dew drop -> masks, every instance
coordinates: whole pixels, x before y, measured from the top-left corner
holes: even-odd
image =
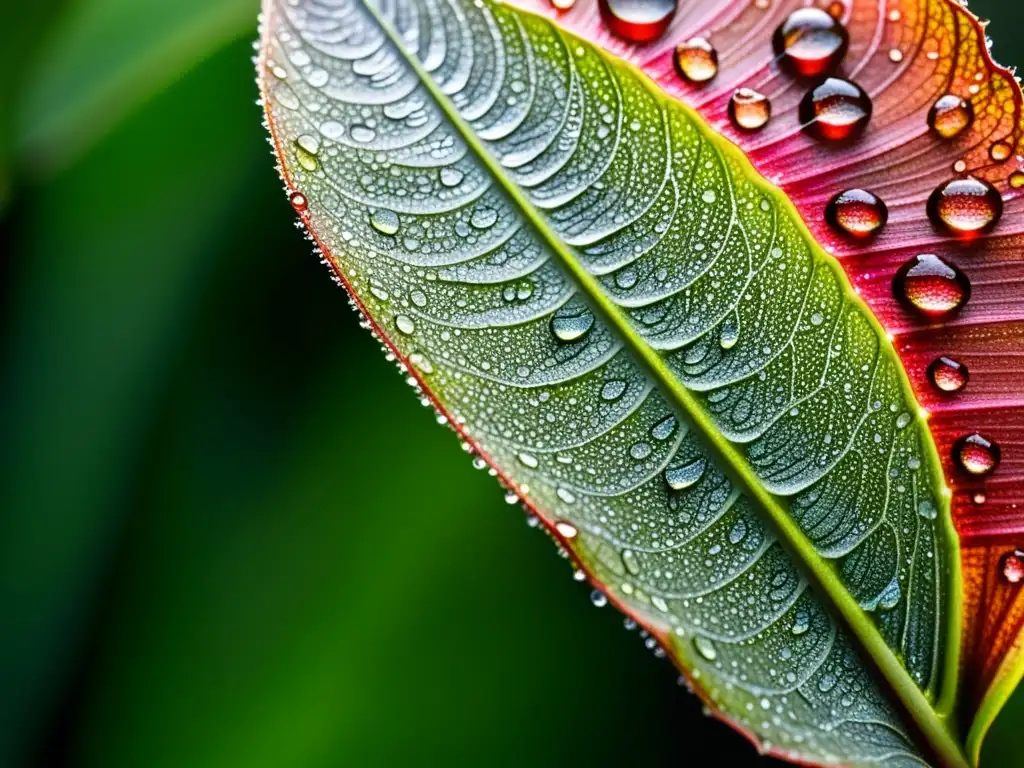
[[[296,191],[289,194],[289,200],[292,206],[298,211],[305,211],[308,207],[308,199],[300,192]]]
[[[720,347],[725,350],[731,349],[737,342],[739,338],[739,330],[738,323],[732,317],[728,317],[723,323],[720,330],[719,341]]]
[[[450,166],[446,166],[441,170],[439,175],[442,185],[449,187],[455,187],[464,179],[464,173],[456,168]]]
[[[818,77],[833,72],[842,60],[848,48],[849,38],[847,31],[839,21],[824,10],[817,8],[801,8],[791,13],[777,28],[772,39],[774,51],[782,66],[792,74],[805,77]]]
[[[399,226],[399,218],[396,212],[387,209],[377,209],[371,214],[370,221],[374,229],[385,235],[394,235],[398,232]]]
[[[561,11],[565,11],[571,9],[575,4],[575,0],[550,0],[552,6],[557,10]]]
[[[693,643],[698,653],[707,661],[714,661],[717,657],[717,651],[711,640],[702,636],[698,635],[694,637]]]
[[[376,138],[376,134],[375,130],[359,123],[355,125],[351,126],[349,133],[353,140],[360,143],[367,143],[372,141]]]
[[[398,315],[395,319],[395,324],[398,330],[404,334],[409,335],[415,331],[415,323],[411,318],[405,315]]]
[[[729,533],[729,542],[734,545],[738,544],[746,537],[748,529],[746,521],[741,518],[736,520]]]
[[[893,283],[895,297],[908,309],[926,318],[939,319],[949,316],[961,308],[969,298],[971,293],[970,282],[965,274],[956,267],[933,254],[923,254],[911,258],[899,268]]]
[[[576,500],[575,495],[568,489],[564,487],[559,487],[556,491],[556,495],[564,502],[568,504],[573,504]]]
[[[954,393],[959,391],[969,382],[969,371],[967,366],[949,357],[939,356],[928,366],[927,373],[930,381],[937,390],[944,393]]]
[[[598,589],[593,589],[590,594],[590,602],[596,607],[600,608],[607,605],[608,599],[604,592]]]
[[[647,458],[652,452],[651,444],[641,441],[632,445],[629,452],[632,458],[639,461]]]
[[[537,458],[530,454],[523,452],[517,453],[517,458],[521,464],[529,468],[533,469],[537,468],[539,463]]]
[[[1012,153],[1012,148],[1010,144],[1004,141],[998,141],[993,144],[990,149],[990,156],[993,161],[1002,162],[1008,159]]]
[[[685,80],[693,84],[701,85],[708,82],[718,74],[718,53],[706,38],[696,37],[678,45],[675,49],[674,60],[677,73]]]
[[[605,383],[602,388],[600,393],[602,398],[607,401],[614,401],[621,397],[627,388],[627,383],[623,380],[610,380]]]
[[[656,440],[662,441],[666,440],[674,434],[677,424],[675,417],[669,416],[654,425],[651,429],[651,436]]]
[[[492,208],[483,207],[475,209],[470,219],[470,223],[474,228],[481,229],[486,229],[492,226],[497,221],[498,213]]]
[[[937,226],[952,235],[969,238],[991,230],[999,222],[1003,209],[1003,200],[998,191],[989,183],[971,176],[950,180],[939,186],[930,196],[927,205],[928,215]]]
[[[668,27],[676,11],[676,0],[599,0],[599,6],[602,18],[612,33],[628,42],[639,43],[651,42],[662,36]]]
[[[905,429],[911,423],[912,419],[911,415],[907,412],[903,412],[896,418],[895,422],[897,429]]]
[[[888,209],[884,202],[872,192],[861,189],[852,189],[843,192],[832,198],[825,208],[825,217],[828,224],[837,230],[858,239],[866,239],[879,233],[888,220]]]
[[[978,476],[986,476],[994,472],[1000,462],[1001,452],[999,445],[977,433],[973,433],[960,438],[953,446],[953,457],[957,466],[969,475]]]
[[[810,624],[810,617],[808,611],[804,608],[798,608],[795,614],[793,623],[790,630],[793,635],[798,636],[802,635],[808,631]]]
[[[665,480],[671,489],[679,491],[692,486],[700,480],[706,468],[706,460],[701,458],[684,465],[666,469],[664,473]]]
[[[555,529],[559,535],[566,539],[574,539],[578,534],[578,529],[570,523],[565,521],[557,521],[555,524]]]
[[[640,564],[635,554],[632,550],[626,549],[622,552],[621,556],[624,566],[628,572],[634,576],[639,574],[641,569]]]
[[[936,101],[929,111],[927,122],[934,134],[943,139],[951,139],[956,137],[970,126],[974,119],[974,110],[970,101],[951,94],[945,94]]]
[[[771,103],[768,97],[750,88],[740,88],[730,98],[728,109],[730,120],[738,129],[751,132],[759,130],[767,124],[771,116]]]
[[[1024,171],[1017,170],[1013,172],[1008,179],[1010,188],[1017,190],[1018,189],[1024,188]]]
[[[867,126],[872,113],[872,102],[866,92],[859,86],[849,81],[834,77],[830,77],[806,93],[800,104],[799,115],[804,132],[815,138],[827,141],[842,141],[851,140],[859,136]]]
[[[1017,550],[1011,550],[1003,555],[1000,562],[1000,568],[1003,578],[1011,584],[1017,584],[1024,580],[1024,552]]]
[[[559,341],[566,342],[576,341],[585,337],[590,331],[594,324],[594,317],[588,309],[574,314],[565,314],[557,313],[550,319],[550,328],[553,334]]]
[[[921,517],[932,520],[936,519],[938,514],[936,507],[932,501],[927,499],[921,501],[918,505],[918,512]]]
[[[296,142],[294,153],[297,161],[302,168],[309,172],[313,172],[317,170],[319,166],[319,162],[315,152],[310,151],[301,142],[304,137],[300,137]]]

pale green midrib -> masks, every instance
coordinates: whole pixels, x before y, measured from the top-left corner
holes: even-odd
[[[900,661],[852,596],[838,579],[832,566],[824,562],[778,498],[766,490],[747,464],[741,452],[710,423],[701,406],[665,365],[658,353],[637,335],[617,305],[606,296],[599,282],[581,266],[576,257],[520,188],[505,175],[501,166],[413,54],[407,50],[401,37],[367,0],[359,0],[381,28],[460,135],[501,188],[513,201],[595,308],[614,329],[637,359],[690,421],[702,441],[738,485],[765,510],[789,553],[811,578],[817,589],[857,638],[935,753],[950,768],[969,768],[969,763],[948,725],[913,681]],[[628,62],[616,60],[633,70],[639,82],[648,87],[646,76]],[[680,102],[690,113],[695,125],[701,125],[702,118]],[[843,273],[842,282],[848,294],[850,289]],[[815,242],[808,232],[804,234],[809,243]],[[712,136],[706,132],[703,138],[710,141]],[[665,98],[655,90],[656,97]]]

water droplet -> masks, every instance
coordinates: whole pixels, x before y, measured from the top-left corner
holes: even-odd
[[[933,319],[945,318],[960,309],[971,296],[970,282],[965,274],[956,267],[933,254],[922,254],[909,259],[898,271],[893,283],[895,296],[905,307],[926,318]]]
[[[1017,170],[1012,173],[1009,178],[1009,185],[1011,188],[1016,190],[1024,187],[1024,171]]]
[[[398,330],[404,334],[408,335],[413,333],[415,330],[415,323],[411,318],[405,315],[398,315],[395,319],[395,324]]]
[[[607,605],[608,599],[604,592],[598,589],[593,589],[590,594],[590,600],[594,606],[600,608]]]
[[[385,235],[392,235],[396,234],[399,228],[399,218],[397,213],[388,209],[378,209],[371,214],[370,221],[374,229]]]
[[[651,429],[651,435],[655,440],[663,441],[671,437],[675,431],[677,424],[676,420],[674,416],[669,416],[654,425]]]
[[[771,116],[771,103],[768,97],[750,88],[740,88],[730,98],[728,109],[730,119],[737,128],[744,131],[756,131],[764,127],[768,122]]]
[[[1024,580],[1024,552],[1017,550],[1011,550],[1003,555],[1000,562],[1000,568],[1003,578],[1011,584],[1017,584]]]
[[[888,221],[888,209],[884,202],[872,192],[861,189],[852,189],[843,192],[832,198],[825,208],[825,217],[830,226],[857,239],[864,239],[878,234]]]
[[[953,446],[953,458],[958,467],[968,474],[976,476],[987,476],[996,470],[1001,458],[1001,451],[998,445],[977,433],[973,433],[960,438]]]
[[[594,317],[588,309],[572,314],[564,314],[560,311],[553,316],[550,321],[550,327],[553,334],[559,341],[568,342],[576,341],[586,336],[594,325]]]
[[[599,0],[599,6],[602,18],[612,33],[628,42],[639,43],[651,42],[661,37],[668,27],[676,11],[676,0]]]
[[[928,215],[934,223],[949,234],[962,237],[972,237],[991,230],[998,222],[1002,214],[1003,204],[1002,198],[998,191],[988,182],[969,176],[964,178],[952,179],[939,186],[930,196],[927,205]]]
[[[568,489],[564,487],[559,487],[556,491],[556,495],[564,502],[568,504],[573,504],[576,500],[575,495]]]
[[[859,136],[867,126],[872,113],[872,102],[866,92],[859,86],[849,81],[834,77],[830,77],[806,93],[800,104],[799,115],[804,132],[815,138],[828,141],[842,141],[851,140]]]
[[[376,138],[376,134],[375,130],[359,123],[355,125],[351,126],[349,133],[353,140],[360,143],[367,143],[372,141]]]
[[[719,343],[722,349],[727,350],[735,346],[739,337],[739,329],[738,324],[733,317],[728,317],[721,325],[719,339]]]
[[[694,637],[693,643],[697,651],[702,657],[708,661],[714,661],[717,657],[717,651],[711,640],[702,636],[698,635]]]
[[[566,539],[574,539],[578,534],[578,529],[570,523],[563,521],[559,521],[555,523],[555,529],[559,535]]]
[[[921,517],[928,519],[936,519],[938,514],[937,508],[932,501],[926,499],[918,503],[918,512]]]
[[[664,475],[666,481],[670,488],[674,490],[683,490],[693,485],[699,481],[705,471],[706,465],[705,459],[701,458],[681,466],[669,468],[665,470]]]
[[[441,170],[439,175],[441,183],[447,187],[455,187],[464,179],[464,173],[456,168],[450,166],[446,166]]]
[[[292,206],[298,211],[305,211],[308,206],[308,200],[301,192],[295,191],[289,195],[289,200]]]
[[[632,445],[630,449],[630,456],[636,460],[642,460],[648,457],[652,453],[652,448],[649,443],[641,441]]]
[[[912,422],[912,417],[909,412],[903,412],[896,418],[895,422],[897,429],[904,429]]]
[[[993,144],[990,149],[990,156],[994,162],[1002,162],[1008,159],[1012,153],[1012,148],[1010,144],[1004,141],[998,141]]]
[[[848,48],[849,38],[847,31],[833,16],[819,8],[802,8],[792,12],[779,26],[774,33],[772,43],[780,64],[792,74],[805,77],[818,77],[833,72],[842,60]]]
[[[605,383],[602,388],[600,393],[602,398],[607,401],[614,401],[621,397],[627,387],[627,383],[622,380],[610,380]]]
[[[903,61],[904,55],[900,49],[896,48],[892,48],[889,52],[888,56],[891,62],[895,63],[899,63]]]
[[[696,37],[676,46],[674,60],[677,72],[682,78],[691,83],[700,85],[708,82],[716,76],[718,71],[718,53],[706,38]]]
[[[539,463],[537,458],[530,454],[521,451],[517,456],[518,460],[525,466],[532,469],[537,468]]]
[[[504,500],[507,504],[512,505],[516,505],[519,501],[519,497],[515,491],[509,490],[504,495]]]
[[[410,295],[411,300],[414,305],[421,308],[426,306],[428,302],[426,294],[418,290],[413,290]]]
[[[486,229],[492,226],[497,220],[498,216],[497,211],[491,208],[483,207],[475,209],[471,217],[470,223],[474,228],[481,229]]]
[[[939,98],[930,109],[927,120],[930,128],[937,136],[943,139],[951,139],[957,136],[973,124],[974,116],[974,110],[970,101],[951,94],[946,94]]]
[[[556,10],[563,11],[571,9],[574,5],[576,0],[550,0],[551,4]]]
[[[633,575],[637,575],[640,573],[641,567],[639,562],[634,552],[631,550],[626,549],[621,553],[621,558],[627,571]]]
[[[729,533],[729,540],[731,544],[735,545],[740,543],[746,536],[748,529],[746,521],[741,518],[736,520]]]
[[[314,172],[320,166],[315,152],[307,148],[307,144],[311,144],[312,142],[303,143],[303,139],[312,138],[304,135],[298,139],[295,143],[294,153],[297,161],[302,168],[309,172]],[[318,141],[316,144],[318,148]]]
[[[937,358],[928,366],[927,373],[932,385],[941,392],[948,393],[958,392],[969,382],[969,371],[967,366],[949,357],[942,356]]]
[[[796,636],[800,636],[808,631],[810,624],[810,617],[808,611],[804,608],[798,608],[794,616],[794,622],[791,628],[791,633]]]

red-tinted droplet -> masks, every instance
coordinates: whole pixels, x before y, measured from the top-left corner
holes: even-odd
[[[888,217],[888,209],[884,202],[874,193],[861,189],[851,189],[834,196],[826,207],[825,213],[826,221],[835,229],[858,239],[864,239],[877,234],[886,224]]]
[[[764,127],[771,117],[771,102],[766,96],[750,88],[739,88],[730,99],[728,110],[731,121],[739,129],[745,131],[757,131]]]
[[[1017,170],[1012,173],[1009,178],[1009,186],[1015,190],[1024,188],[1024,171]]]
[[[939,186],[930,196],[927,205],[928,215],[936,225],[949,234],[961,237],[971,237],[990,231],[998,222],[1003,212],[1003,201],[999,192],[989,182],[970,176],[953,179]]]
[[[1003,555],[1000,561],[1000,570],[1004,579],[1011,584],[1017,584],[1024,580],[1024,552],[1017,550],[1011,550]]]
[[[923,254],[911,258],[900,267],[894,279],[894,295],[908,309],[928,319],[940,319],[949,316],[961,308],[971,295],[970,282],[965,274],[956,267],[933,254]]]
[[[1002,162],[1008,159],[1012,153],[1012,147],[1008,142],[1002,141],[996,141],[990,148],[990,157],[997,162]]]
[[[962,389],[969,381],[969,371],[967,366],[949,357],[942,356],[935,359],[929,366],[927,370],[928,376],[933,386],[942,393],[955,393]]]
[[[307,198],[301,192],[295,191],[289,195],[290,204],[298,211],[305,211],[308,206]]]
[[[841,23],[826,11],[819,8],[808,7],[795,10],[779,25],[773,36],[773,47],[780,64],[792,74],[805,77],[819,77],[835,71],[845,55],[849,42],[848,33]]]
[[[571,9],[575,5],[575,0],[550,0],[551,4],[556,10],[563,11]]]
[[[677,72],[682,78],[691,83],[701,85],[708,82],[718,74],[718,53],[709,41],[701,37],[696,37],[678,45],[675,50],[674,61]]]
[[[835,77],[829,77],[806,94],[800,104],[799,115],[804,131],[815,138],[831,141],[841,141],[854,139],[864,131],[870,119],[872,111],[872,102],[866,92],[855,83]]]
[[[676,11],[677,5],[675,0],[598,0],[602,17],[611,32],[622,39],[635,43],[644,43],[653,41],[662,36],[668,27]]]
[[[957,466],[966,473],[975,476],[986,476],[994,472],[1000,462],[1001,454],[999,446],[994,442],[977,433],[973,433],[960,438],[953,446],[953,458]]]
[[[937,136],[944,139],[952,139],[968,128],[974,120],[974,111],[971,102],[951,94],[946,94],[939,98],[930,109],[928,116],[928,125]]]

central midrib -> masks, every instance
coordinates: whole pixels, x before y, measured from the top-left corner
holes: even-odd
[[[856,601],[839,580],[832,566],[818,555],[813,545],[793,520],[784,501],[766,490],[748,465],[743,454],[710,423],[701,405],[670,371],[658,353],[635,332],[620,308],[607,297],[597,279],[582,266],[579,260],[522,190],[503,173],[501,166],[413,54],[406,49],[404,41],[368,0],[360,0],[457,130],[464,141],[503,191],[509,196],[575,282],[592,307],[599,312],[674,405],[687,417],[702,443],[736,484],[765,511],[781,542],[816,587],[816,592],[843,620],[887,682],[938,757],[950,768],[970,768],[962,747]],[[686,105],[678,102],[700,126],[703,120]],[[647,85],[645,73],[635,70],[640,82]]]

